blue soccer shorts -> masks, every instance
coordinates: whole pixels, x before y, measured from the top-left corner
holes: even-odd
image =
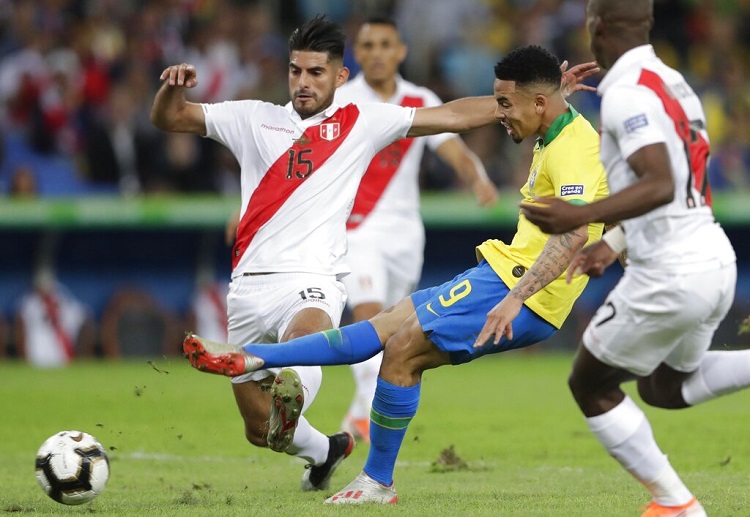
[[[441,350],[449,353],[453,364],[462,364],[487,354],[502,352],[525,347],[547,339],[558,329],[524,305],[513,323],[513,332],[514,338],[510,341],[504,336],[496,346],[491,339],[481,347],[474,348],[473,344],[485,323],[487,313],[501,301],[508,293],[509,289],[486,261],[482,260],[478,265],[457,276],[452,280],[441,285],[418,291],[411,295],[421,327],[435,345]]]

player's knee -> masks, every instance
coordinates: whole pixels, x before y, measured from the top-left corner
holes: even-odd
[[[662,386],[650,381],[650,379],[641,379],[638,383],[638,393],[643,402],[650,406],[665,409],[678,409],[686,406],[679,386]]]
[[[579,407],[585,415],[599,414],[608,409],[611,405],[610,401],[616,398],[616,394],[615,390],[607,387],[594,385],[587,381],[584,376],[577,375],[573,371],[568,378],[568,383],[569,389],[574,399]]]
[[[381,365],[381,370],[384,368],[390,371],[402,371],[408,369],[409,345],[409,340],[397,334],[391,337],[387,342],[384,348],[383,359]]]
[[[386,380],[398,384],[407,383],[406,385],[413,383],[413,379],[419,377],[424,369],[423,360],[423,356],[414,353],[414,342],[406,333],[399,333],[388,340],[384,350],[383,358],[380,369],[380,376]]]

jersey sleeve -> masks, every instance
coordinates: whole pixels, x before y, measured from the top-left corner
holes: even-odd
[[[666,137],[661,128],[663,127],[659,120],[664,116],[663,106],[656,96],[645,88],[633,85],[623,85],[614,87],[607,92],[602,100],[601,115],[602,131],[607,132],[617,141],[622,156],[626,159],[641,148],[649,145],[666,141]]]
[[[242,143],[249,140],[247,132],[252,130],[253,125],[251,122],[258,108],[263,102],[250,100],[242,100],[238,101],[227,101],[219,103],[201,105],[204,111],[206,128],[206,136],[224,145],[232,151],[236,156],[240,156]]]
[[[368,127],[368,133],[372,139],[374,148],[380,150],[395,141],[405,137],[411,127],[415,112],[415,108],[404,107],[385,103],[364,103],[356,105],[364,116]]]

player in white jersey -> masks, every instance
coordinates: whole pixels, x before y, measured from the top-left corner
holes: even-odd
[[[289,91],[292,102],[285,107],[251,100],[199,105],[186,100],[185,89],[194,87],[198,82],[196,67],[185,63],[168,67],[160,76],[164,82],[155,97],[150,120],[162,130],[192,133],[212,138],[229,147],[241,165],[241,213],[233,255],[233,268],[228,301],[229,342],[234,343],[284,341],[337,326],[345,303],[344,287],[338,279],[348,272],[344,259],[346,248],[346,223],[360,179],[377,151],[398,139],[447,132],[462,132],[494,123],[496,100],[491,96],[461,99],[433,108],[409,108],[384,104],[340,105],[334,102],[334,90],[347,82],[349,71],[343,65],[344,37],[340,27],[319,16],[296,28],[289,40]],[[322,378],[320,367],[262,370],[232,380],[233,392],[245,424],[245,435],[252,444],[299,457],[310,463],[302,478],[302,490],[325,490],[334,470],[350,453],[355,441],[347,431],[327,437],[312,427],[302,414],[316,396]],[[572,68],[564,77],[574,86],[596,68],[593,62]]]
[[[371,162],[360,184],[347,225],[348,248],[346,261],[352,272],[343,279],[353,320],[357,322],[370,319],[387,307],[395,304],[415,290],[422,272],[425,233],[420,213],[419,172],[425,145],[432,150],[455,171],[464,184],[469,186],[480,205],[491,205],[497,201],[497,190],[488,177],[478,157],[466,147],[461,138],[450,132],[426,137],[403,139],[393,142],[378,153]],[[340,104],[372,102],[417,107],[430,107],[442,104],[441,100],[431,91],[403,79],[397,69],[406,57],[407,50],[392,19],[375,17],[364,22],[358,32],[354,46],[354,57],[362,71],[336,91],[335,100]],[[355,393],[341,427],[369,442],[369,416],[382,354],[351,367],[355,383]]]
[[[643,516],[706,516],[705,510],[681,480],[657,444],[645,414],[621,389],[620,383],[637,378],[639,396],[649,405],[669,409],[689,407],[750,386],[750,351],[708,351],[715,331],[733,303],[736,279],[736,257],[728,238],[713,218],[706,166],[709,150],[705,116],[699,99],[680,73],[661,62],[648,42],[653,20],[653,0],[588,0],[587,23],[593,53],[601,67],[609,71],[597,89],[601,97],[601,159],[607,171],[612,197],[579,208],[556,199],[543,199],[537,206],[523,205],[523,212],[545,232],[560,233],[586,222],[624,222],[617,230],[581,251],[570,267],[569,280],[576,269],[597,277],[627,247],[629,261],[624,276],[605,301],[584,333],[568,383],[591,431],[615,459],[651,492],[653,499]]]
[[[89,356],[93,354],[94,336],[94,322],[91,310],[80,301],[64,286],[56,281],[53,273],[43,266],[35,275],[33,290],[22,297],[19,303],[14,323],[14,333],[18,355],[34,366],[46,368],[65,366],[79,356]]]

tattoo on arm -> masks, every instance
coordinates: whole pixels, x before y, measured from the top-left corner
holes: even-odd
[[[541,290],[563,274],[570,264],[574,255],[586,242],[588,238],[588,226],[583,226],[577,229],[561,235],[550,235],[545,246],[535,262],[518,283],[511,291],[510,295],[520,300],[525,301],[536,293]]]

